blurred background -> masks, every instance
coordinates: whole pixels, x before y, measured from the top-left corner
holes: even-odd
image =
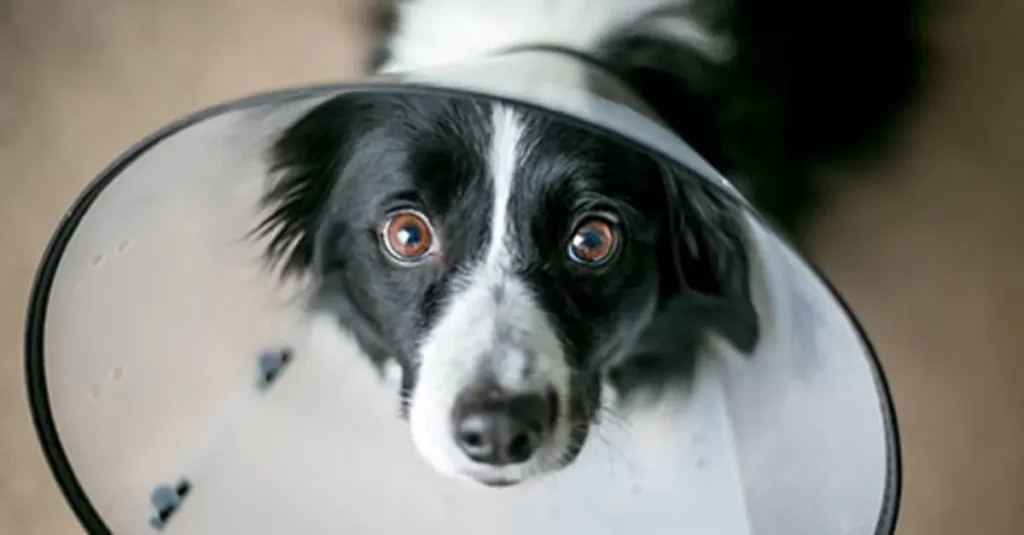
[[[891,381],[904,441],[905,490],[900,535],[1024,534],[1024,57],[1024,2],[1014,0],[949,1],[929,17],[930,83],[892,153],[879,162],[828,171],[838,179],[811,235],[811,255],[848,298],[873,339]],[[337,81],[354,76],[367,49],[367,0],[0,0],[0,533],[23,535],[81,533],[51,478],[33,433],[22,384],[22,325],[29,284],[42,249],[65,209],[91,178],[132,143],[171,120],[202,107],[260,91],[314,82]]]

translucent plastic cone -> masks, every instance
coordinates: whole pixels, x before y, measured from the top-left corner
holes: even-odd
[[[532,484],[498,490],[475,489],[435,474],[416,454],[405,422],[396,416],[396,392],[384,388],[352,345],[346,353],[322,350],[339,342],[307,337],[307,325],[296,315],[295,296],[264,271],[257,245],[246,237],[256,218],[256,200],[266,176],[263,152],[269,139],[318,102],[342,92],[404,91],[461,92],[538,107],[592,127],[594,131],[672,158],[720,187],[722,195],[736,195],[728,183],[609,79],[604,87],[568,57],[523,53],[422,73],[398,74],[360,84],[304,89],[259,96],[200,113],[163,131],[129,151],[90,186],[63,220],[41,265],[28,317],[27,362],[31,400],[42,444],[71,505],[90,533],[248,534],[488,534],[861,535],[892,533],[899,493],[898,437],[883,379],[870,346],[847,309],[819,275],[752,212],[758,307],[765,319],[760,346],[752,359],[731,354],[726,345],[700,366],[694,388],[643,414],[629,415],[601,424],[577,461],[561,473]]]

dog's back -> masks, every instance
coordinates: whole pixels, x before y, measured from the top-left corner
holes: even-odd
[[[387,4],[381,18],[382,35],[371,67],[386,70],[426,67],[465,60],[522,46],[559,47],[592,57],[614,72],[647,101],[671,127],[709,161],[746,190],[761,210],[791,231],[801,222],[816,194],[812,179],[814,168],[840,158],[859,155],[885,139],[917,86],[920,60],[916,28],[917,0],[863,0],[847,4],[801,0],[399,0]]]

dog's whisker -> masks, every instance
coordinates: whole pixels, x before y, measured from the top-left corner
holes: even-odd
[[[607,409],[600,411],[601,418],[600,423],[602,425],[607,425],[625,433],[629,433],[633,431],[633,424],[616,411]]]

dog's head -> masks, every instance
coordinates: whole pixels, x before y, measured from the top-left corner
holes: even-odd
[[[377,364],[394,359],[402,369],[404,407],[418,451],[439,471],[493,485],[512,484],[562,467],[574,460],[600,410],[602,385],[612,384],[623,393],[686,369],[705,331],[715,328],[741,346],[752,344],[757,328],[749,298],[744,226],[738,207],[697,180],[644,154],[547,114],[471,98],[430,95],[341,95],[314,108],[283,133],[272,150],[273,180],[265,198],[268,215],[259,228],[269,239],[268,255],[290,272],[312,273],[316,283],[314,306],[332,313]]]

